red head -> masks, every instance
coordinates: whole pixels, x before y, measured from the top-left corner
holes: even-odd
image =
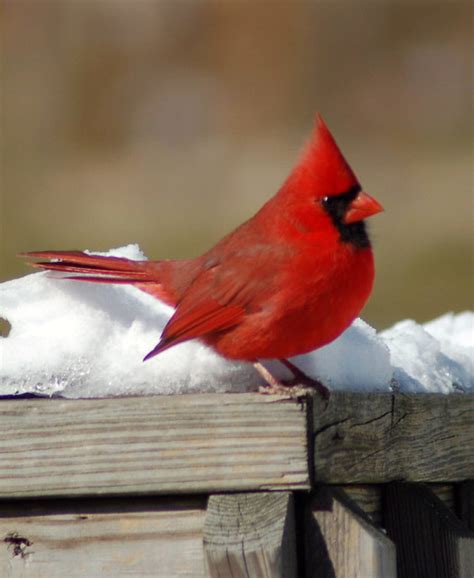
[[[345,212],[339,216],[344,224],[354,223],[362,220],[383,210],[380,204],[361,189],[359,182],[340,150],[321,116],[318,113],[314,131],[311,139],[304,151],[299,162],[290,175],[280,191],[284,195],[294,195],[302,199],[310,197],[312,201],[330,199],[344,195],[352,196],[351,202],[346,204]]]

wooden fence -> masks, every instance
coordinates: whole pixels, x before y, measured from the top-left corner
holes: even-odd
[[[0,401],[0,578],[182,578],[474,578],[474,396],[333,393],[328,404],[315,396],[297,400],[286,397],[251,394],[188,395],[90,400],[30,399]]]

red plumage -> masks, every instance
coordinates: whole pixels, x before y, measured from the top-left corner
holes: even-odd
[[[131,284],[175,307],[175,312],[163,331],[160,342],[145,359],[186,340],[199,338],[226,358],[250,361],[269,358],[281,359],[304,353],[329,343],[345,330],[360,312],[371,292],[374,275],[373,255],[363,223],[364,219],[382,210],[378,203],[361,190],[358,180],[347,163],[322,119],[319,116],[314,133],[300,160],[278,192],[249,220],[225,237],[204,255],[189,260],[138,261],[66,251],[46,251],[27,253],[27,257],[54,260],[32,263],[36,267],[76,274],[70,278],[82,281]]]

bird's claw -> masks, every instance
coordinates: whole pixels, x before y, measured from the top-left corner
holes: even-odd
[[[283,383],[277,383],[279,384],[267,385],[263,385],[259,386],[258,392],[264,395],[281,395],[288,396],[295,399],[299,399],[313,393],[315,389],[306,387],[302,385],[286,385]]]
[[[288,388],[296,388],[298,387],[307,391],[308,392],[314,392],[315,389],[325,401],[328,401],[330,397],[330,390],[319,381],[310,377],[306,375],[299,375],[295,377],[281,382],[281,386]]]

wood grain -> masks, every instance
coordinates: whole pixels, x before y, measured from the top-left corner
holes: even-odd
[[[328,405],[317,396],[307,402],[296,401],[287,397],[252,394],[208,394],[91,400],[26,399],[0,401],[0,499],[16,497],[174,493],[217,493],[227,491],[283,490],[309,489],[313,461],[316,480],[334,484],[376,484],[400,480],[450,483],[474,478],[474,395],[404,395],[340,393],[334,392]],[[308,411],[313,411],[314,460],[308,458]]]
[[[419,577],[440,578],[472,578],[474,574],[474,533],[469,531],[466,525],[459,520],[427,486],[420,484],[393,483],[388,485],[384,494],[384,521],[389,536],[397,545],[397,558],[399,578],[415,578]]]
[[[166,498],[155,499],[145,498],[131,500],[105,499],[98,500],[76,500],[22,501],[0,504],[0,577],[5,578],[135,578],[203,578],[207,576],[204,565],[202,538],[206,504],[205,498],[176,498],[172,501]],[[12,538],[26,540],[16,553]]]
[[[0,401],[0,498],[36,496],[59,496],[170,493],[208,493],[231,490],[306,489],[310,488],[307,442],[307,408],[305,404],[286,397],[245,394],[197,395],[105,399],[99,400],[67,400],[47,399]]]
[[[317,481],[338,484],[380,483],[398,480],[436,482],[460,481],[474,477],[474,395],[453,394],[444,396],[427,394],[408,395],[346,393],[334,392],[328,404],[315,396],[314,403],[314,423],[315,477]]]
[[[288,492],[268,493],[261,493],[212,495],[209,500],[204,530],[204,543],[205,557],[210,578],[297,578],[296,559],[296,545],[293,496]]]
[[[356,508],[341,490],[323,486],[318,488],[308,508],[306,519],[306,566],[308,578],[396,578],[396,553],[394,544]]]
[[[381,526],[382,524],[382,485],[371,485],[361,484],[359,485],[351,485],[333,486],[333,488],[344,492],[345,495],[351,500],[368,516],[372,523]]]

